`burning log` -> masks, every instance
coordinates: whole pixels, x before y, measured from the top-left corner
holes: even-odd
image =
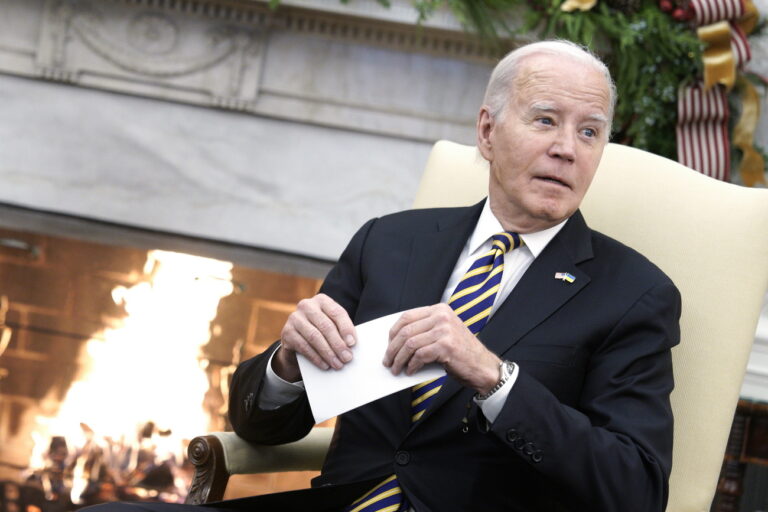
[[[39,491],[31,509],[14,510],[3,508],[0,512],[68,512],[84,506],[113,501],[152,501],[183,502],[191,473],[188,463],[159,448],[163,441],[170,439],[170,430],[159,429],[153,422],[148,422],[142,426],[134,440],[101,438],[88,425],[81,423],[81,428],[86,440],[78,449],[70,448],[65,437],[57,436],[52,438],[46,457],[46,466],[31,473],[27,479],[26,487]]]

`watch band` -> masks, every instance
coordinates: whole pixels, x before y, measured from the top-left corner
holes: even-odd
[[[500,376],[498,381],[486,394],[476,394],[475,399],[481,401],[486,400],[496,392],[503,387],[513,374],[516,366],[514,362],[503,360],[499,365],[499,370]]]

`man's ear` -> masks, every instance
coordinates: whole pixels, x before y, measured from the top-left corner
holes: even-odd
[[[476,129],[477,133],[477,146],[479,151],[486,160],[491,161],[493,153],[492,151],[491,136],[496,122],[490,112],[489,107],[484,106],[479,110]]]

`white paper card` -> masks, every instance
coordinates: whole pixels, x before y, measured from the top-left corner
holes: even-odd
[[[316,423],[321,422],[362,405],[419,383],[442,376],[446,371],[438,364],[427,365],[410,377],[403,372],[395,377],[382,363],[388,345],[389,331],[402,313],[395,313],[356,326],[357,342],[352,348],[353,359],[340,370],[321,370],[304,357],[298,354],[298,360],[308,398]]]

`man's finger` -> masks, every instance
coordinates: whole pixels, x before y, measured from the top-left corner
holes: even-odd
[[[389,339],[392,340],[403,327],[415,321],[429,316],[431,306],[427,306],[425,307],[421,307],[408,310],[403,313],[393,325],[390,329],[389,334]]]
[[[383,362],[384,366],[390,367],[394,364],[395,358],[403,349],[404,344],[410,339],[428,331],[434,326],[434,320],[429,314],[428,308],[418,308],[425,311],[412,310],[403,314],[390,331],[390,341],[386,350]],[[400,327],[396,329],[398,323],[401,323]]]
[[[301,335],[296,329],[293,324],[289,322],[284,328],[281,337],[282,348],[302,355],[308,359],[316,366],[327,371],[330,367],[316,351],[303,339]]]
[[[298,322],[295,326],[301,340],[314,350],[322,359],[328,365],[336,369],[339,369],[344,366],[340,359],[338,358],[323,334],[308,318],[306,321]],[[303,342],[298,345],[303,348]]]
[[[341,338],[348,347],[352,347],[357,341],[356,333],[354,325],[346,310],[332,299],[322,294],[317,297],[322,298],[320,302],[322,311],[333,321]]]
[[[395,375],[399,374],[406,366],[410,365],[411,360],[416,352],[422,350],[426,347],[435,343],[436,339],[434,333],[430,330],[410,337],[404,342],[399,350],[394,356],[390,370]]]
[[[314,330],[307,328],[307,334],[314,338],[305,337],[322,356],[326,359],[326,346],[331,352],[330,357],[339,361],[338,365],[333,361],[329,361],[334,368],[339,368],[352,359],[352,354],[342,337],[333,319],[326,314],[322,309],[312,310],[307,312],[307,317]]]
[[[406,375],[412,375],[415,373],[427,364],[438,361],[440,348],[437,344],[432,343],[424,346],[415,351],[409,360],[405,370]]]
[[[301,354],[308,359],[317,367],[324,370],[328,370],[330,367],[328,363],[324,360],[312,346],[303,339],[299,338],[296,343],[299,346],[296,352]]]

